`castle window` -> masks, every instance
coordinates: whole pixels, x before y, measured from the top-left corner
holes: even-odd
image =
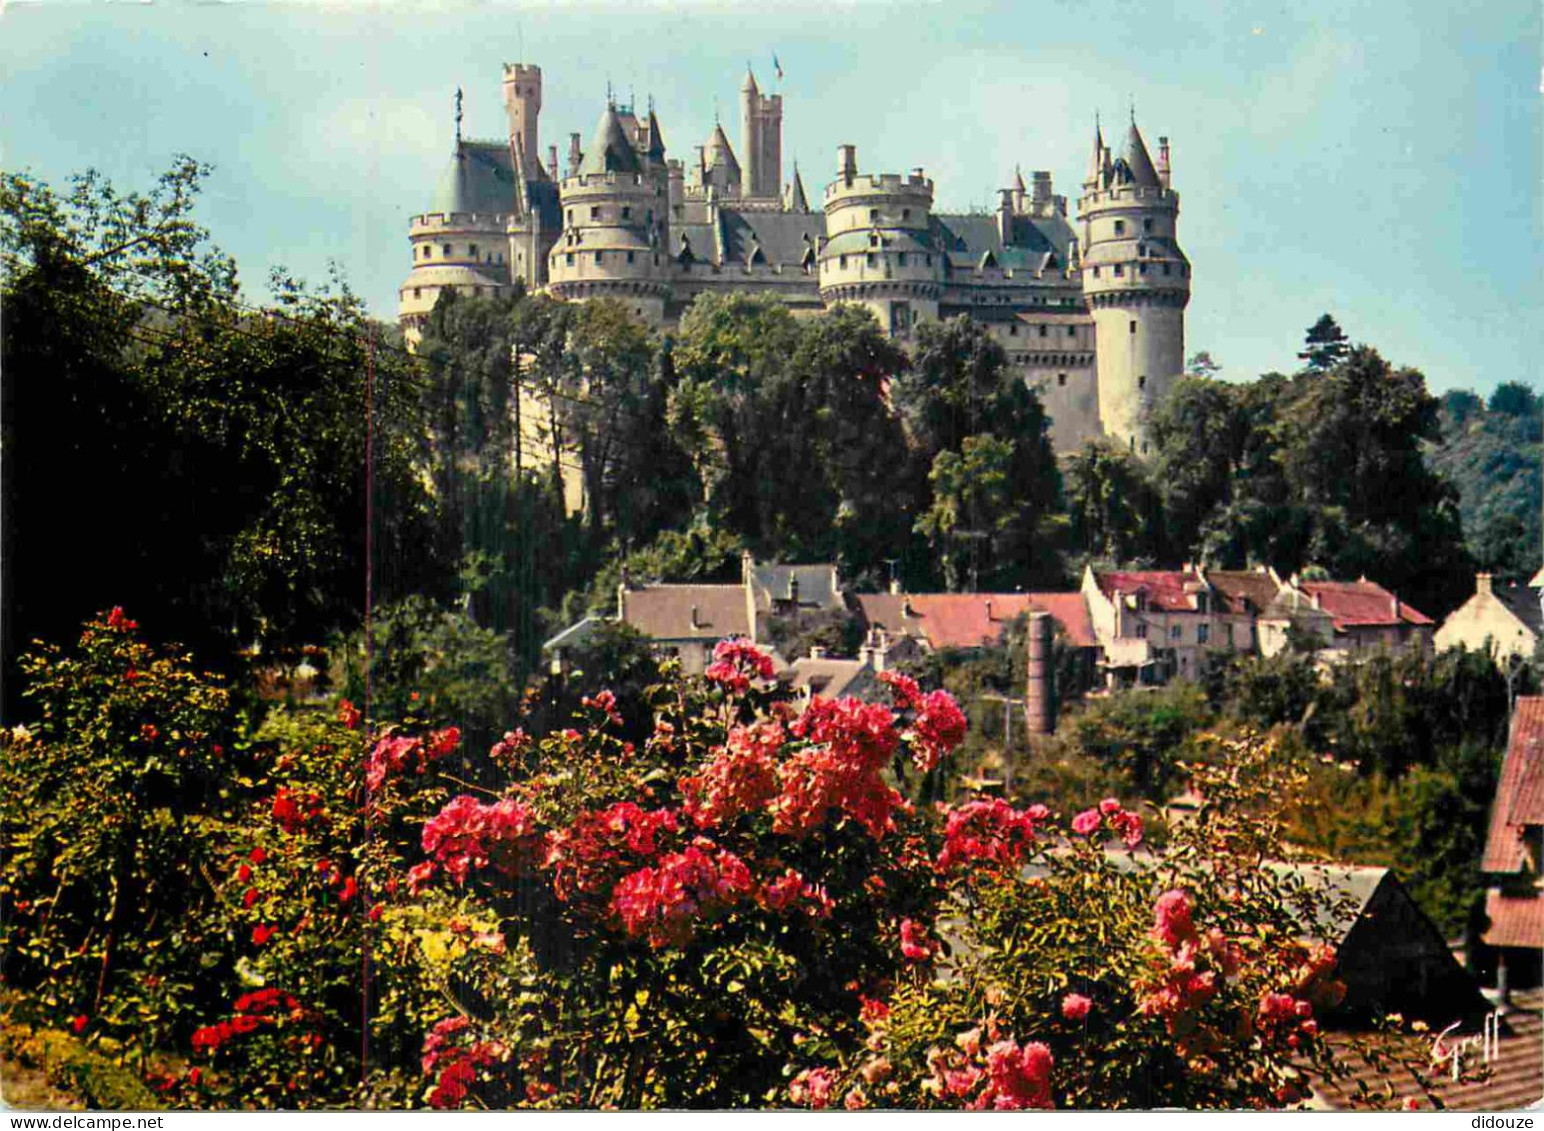
[[[1133,335],[1137,333],[1137,322],[1133,320],[1129,322],[1129,333]]]
[[[907,256],[905,252],[900,252],[898,255],[898,266],[906,266],[907,260]]]
[[[1163,263],[1163,274],[1168,277],[1171,273],[1171,265],[1167,263]]]
[[[1139,265],[1139,274],[1145,276],[1147,273],[1147,263],[1143,263]]]
[[[1017,336],[1019,332],[1019,328],[1017,324],[1010,324],[1009,331],[1010,336]]]
[[[575,266],[575,254],[571,252],[565,254],[566,266]]]
[[[603,252],[597,250],[594,254],[594,262],[598,265],[602,264],[603,260]]]
[[[880,239],[877,233],[871,234],[870,235],[869,239],[871,247],[877,247],[880,243]]]
[[[1043,324],[1039,326],[1039,336],[1045,339],[1048,335],[1048,327]]]
[[[866,265],[872,267],[877,266],[877,255],[873,253],[866,253]]]
[[[1118,236],[1123,235],[1125,231],[1125,221],[1118,219],[1114,221],[1114,233]]]
[[[630,218],[630,206],[624,206],[621,210],[621,218],[625,220]]]
[[[1143,220],[1143,231],[1150,234],[1153,230],[1153,221],[1150,217]]]
[[[1140,375],[1138,382],[1138,389],[1145,389],[1146,377],[1145,375]]]
[[[448,244],[444,244],[442,250],[442,255],[449,258],[452,254],[452,245]]]
[[[592,206],[590,209],[590,220],[599,220],[601,210],[600,210],[599,206]]]
[[[1100,278],[1100,268],[1097,266],[1093,266],[1093,278]]]
[[[844,254],[839,257],[839,268],[845,270],[847,267],[847,258]]]
[[[414,297],[415,299],[419,299],[422,297],[422,293],[421,288],[415,287],[413,291]]]
[[[626,252],[626,262],[630,264],[634,262],[635,254],[633,251],[630,250]]]
[[[572,225],[574,221],[573,212],[573,208],[568,208],[566,214],[566,222],[570,225]]]
[[[479,253],[479,247],[475,244],[471,244],[469,247],[469,255],[475,259]]]
[[[1076,338],[1076,328],[1072,326],[1067,326],[1067,336],[1070,338]]]
[[[1119,277],[1123,275],[1123,264],[1116,264],[1114,267],[1114,272],[1115,276]]]
[[[879,218],[879,209],[875,208],[871,208],[869,212],[869,218],[871,222],[877,222]]]

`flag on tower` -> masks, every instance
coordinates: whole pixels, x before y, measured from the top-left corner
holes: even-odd
[[[776,76],[778,80],[782,80],[785,74],[775,53],[773,53],[772,59]]]

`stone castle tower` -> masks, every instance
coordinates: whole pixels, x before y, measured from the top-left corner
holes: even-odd
[[[1169,142],[1162,137],[1155,164],[1133,119],[1118,155],[1106,146],[1098,126],[1075,222],[1046,171],[1014,175],[994,211],[950,214],[934,210],[934,184],[922,171],[859,174],[856,146],[840,146],[835,177],[813,209],[798,170],[782,183],[782,95],[765,95],[749,69],[740,87],[740,153],[718,122],[689,159],[670,158],[652,102],[643,116],[609,96],[587,147],[570,132],[566,168],[560,177],[557,147],[540,154],[541,69],[529,63],[504,66],[502,90],[509,136],[498,141],[463,141],[457,124],[456,149],[432,210],[410,221],[414,268],[401,289],[400,318],[412,342],[441,292],[503,294],[516,285],[569,300],[614,298],[650,325],[671,326],[699,295],[732,291],[774,297],[798,313],[814,313],[840,302],[866,306],[887,333],[905,342],[920,322],[964,316],[980,323],[1003,348],[1014,373],[1037,391],[1051,420],[1053,443],[1064,453],[1102,436],[1143,455],[1150,411],[1182,371],[1191,268],[1177,242],[1178,195],[1171,189]]]
[[[1148,447],[1147,422],[1152,406],[1167,393],[1184,368],[1184,311],[1190,295],[1189,264],[1177,242],[1178,195],[1170,186],[1169,139],[1161,137],[1158,163],[1153,163],[1133,117],[1120,155],[1113,157],[1097,126],[1089,169],[1079,207],[1083,291],[1096,328],[1099,417],[1103,434],[1144,455]]]

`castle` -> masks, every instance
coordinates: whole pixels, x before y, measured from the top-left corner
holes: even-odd
[[[1118,153],[1107,145],[1097,124],[1074,225],[1048,171],[1016,176],[993,214],[946,214],[933,211],[934,185],[919,167],[906,174],[860,174],[855,146],[841,145],[835,176],[813,208],[797,168],[783,184],[781,94],[764,95],[749,69],[740,92],[740,153],[719,124],[689,162],[668,156],[658,116],[609,99],[587,147],[572,132],[562,173],[555,144],[542,157],[538,138],[543,76],[538,66],[506,63],[502,82],[510,136],[494,142],[460,138],[459,93],[455,151],[432,210],[410,220],[413,269],[400,290],[400,320],[413,341],[441,291],[500,295],[516,284],[568,300],[611,297],[653,326],[672,325],[699,294],[732,291],[774,296],[798,314],[848,302],[871,309],[887,333],[905,341],[920,321],[966,315],[987,327],[1004,348],[1015,372],[1040,393],[1058,451],[1069,451],[1100,435],[1145,452],[1147,413],[1182,371],[1190,267],[1177,241],[1178,194],[1172,189],[1169,139],[1161,137],[1155,163],[1133,119]]]

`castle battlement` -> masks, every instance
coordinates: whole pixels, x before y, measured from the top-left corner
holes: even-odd
[[[504,63],[503,72],[506,78],[516,78],[527,79],[535,81],[541,79],[541,69],[537,65],[522,63]]]
[[[578,174],[563,179],[561,183],[563,190],[580,189],[608,188],[652,185],[642,173],[606,173]]]
[[[507,225],[513,213],[465,213],[461,212],[445,213],[436,212],[413,216],[410,221],[410,234],[416,234],[434,231],[498,227]]]

